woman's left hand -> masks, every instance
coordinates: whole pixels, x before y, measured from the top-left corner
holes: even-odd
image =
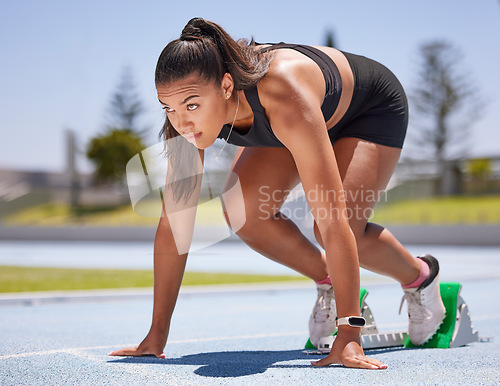
[[[360,344],[359,331],[354,334],[351,332],[343,333],[339,331],[329,355],[321,360],[315,362],[311,362],[312,365],[318,367],[323,367],[332,364],[340,364],[351,368],[374,369],[387,369],[387,365],[375,359],[366,357]]]

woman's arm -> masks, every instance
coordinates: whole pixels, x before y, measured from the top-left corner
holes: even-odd
[[[300,72],[292,71],[288,68],[281,72],[278,66],[259,87],[262,103],[274,132],[278,138],[290,151],[293,157],[311,209],[325,245],[328,270],[334,287],[338,317],[360,315],[359,300],[359,265],[356,241],[349,225],[342,182],[335,156],[327,131],[321,110],[321,103],[317,97],[317,91],[311,86],[311,82]],[[360,329],[348,326],[341,326],[330,355],[318,364],[325,365],[332,363],[341,363],[349,367],[384,368],[379,361],[366,358],[360,344]]]
[[[194,191],[187,203],[182,201],[176,203],[172,196],[168,183],[166,185],[164,196],[163,215],[159,222],[154,241],[154,300],[152,322],[150,330],[146,337],[139,346],[127,348],[111,352],[110,356],[131,356],[154,355],[160,358],[165,358],[164,350],[168,337],[171,319],[178,296],[187,260],[189,246],[192,239],[196,210],[202,178],[198,178],[198,182]],[[168,181],[171,174],[170,166],[166,176]],[[203,162],[203,152],[200,151],[201,162]]]

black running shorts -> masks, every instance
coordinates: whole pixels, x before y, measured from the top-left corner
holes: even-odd
[[[351,104],[344,116],[334,127],[329,130],[329,135],[332,142],[344,137],[355,137],[386,146],[402,148],[406,133],[408,122],[408,102],[402,86],[393,73],[380,63],[365,57],[344,52],[353,72],[355,84]]]

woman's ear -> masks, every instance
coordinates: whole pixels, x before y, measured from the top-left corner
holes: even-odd
[[[222,78],[221,87],[224,98],[229,99],[233,93],[234,89],[234,82],[232,77],[230,73],[225,73]]]

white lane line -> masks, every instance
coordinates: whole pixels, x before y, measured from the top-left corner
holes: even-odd
[[[0,356],[0,360],[3,359],[19,358],[44,355],[49,355],[61,353],[66,353],[73,349],[54,349],[56,350],[51,350],[35,352],[24,353]]]
[[[215,341],[226,340],[236,340],[253,339],[277,337],[303,335],[307,336],[308,332],[306,331],[296,331],[292,332],[277,333],[263,334],[244,335],[236,336],[212,337],[168,341],[168,344],[178,344],[195,343]],[[82,352],[80,351],[103,349],[116,349],[118,345],[107,345],[105,346],[79,347],[73,348],[66,348],[42,351],[5,355],[0,356],[0,360],[5,359],[20,358],[36,356],[49,355],[63,353],[73,354],[77,351]],[[127,344],[119,345],[121,347],[132,347],[137,345],[137,343],[132,344]]]
[[[10,293],[0,294],[0,305],[24,305],[32,303],[37,304],[42,304],[50,302],[91,301],[123,299],[138,298],[153,299],[153,288],[126,288],[124,289],[109,289],[52,291]],[[280,282],[275,282],[231,284],[197,285],[186,285],[181,287],[180,292],[180,296],[200,294],[205,295],[246,292],[281,291],[308,289],[313,290],[314,288],[310,281],[300,280],[299,277],[296,281]]]
[[[145,379],[149,382],[153,381],[157,384],[193,385],[194,383],[181,378],[177,375],[167,372],[163,372],[147,367],[140,366],[136,364],[114,362],[110,363],[104,362],[100,355],[94,355],[84,351],[84,349],[67,349],[66,352],[78,358],[93,362],[103,366],[112,366],[112,370],[117,370],[135,376],[139,376]]]
[[[196,343],[225,340],[235,340],[254,339],[276,337],[302,335],[307,336],[308,332],[306,331],[296,331],[294,332],[263,334],[243,335],[239,336],[199,338],[182,340],[176,340],[168,341],[168,344],[177,344]],[[73,354],[74,349],[82,351],[88,350],[107,349],[116,349],[118,345],[107,345],[105,346],[79,347],[75,348],[58,349],[43,351],[4,355],[0,356],[0,360],[4,359],[21,358],[34,356],[58,354],[59,353],[66,353]],[[500,320],[500,314],[495,314],[493,315],[484,315],[472,317],[472,322],[476,321],[493,320]],[[377,327],[384,328],[406,327],[406,324],[395,323],[393,324],[382,324]],[[137,345],[137,343],[120,345],[120,347],[132,347]]]

